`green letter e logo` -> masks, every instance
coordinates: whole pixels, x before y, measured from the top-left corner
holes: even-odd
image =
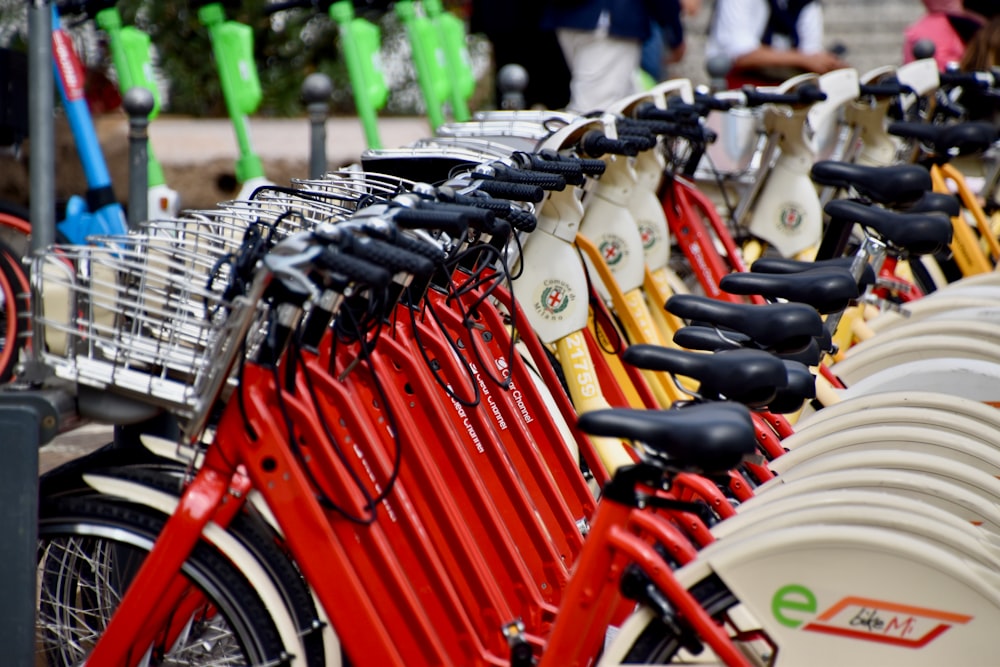
[[[802,624],[803,620],[799,620],[789,617],[786,612],[803,612],[810,615],[816,613],[816,597],[807,587],[795,584],[791,584],[782,587],[775,592],[771,602],[772,613],[776,620],[787,627],[796,628]]]

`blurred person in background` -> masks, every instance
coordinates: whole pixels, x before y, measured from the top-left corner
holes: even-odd
[[[648,86],[667,79],[669,75],[669,66],[681,61],[685,55],[686,49],[682,16],[695,16],[700,10],[702,0],[680,0],[680,11],[667,26],[655,22],[651,24],[652,35],[642,44],[640,67],[646,80],[644,84]]]
[[[571,74],[570,88],[571,96],[567,109],[582,113],[605,109],[614,102],[635,92],[637,88],[635,74],[639,70],[642,44],[651,36],[653,22],[663,26],[670,25],[677,21],[681,10],[679,0],[548,0],[543,16],[542,26],[555,31]]]
[[[960,62],[969,42],[982,25],[982,21],[980,17],[968,11],[961,0],[922,0],[928,13],[904,30],[903,63],[912,62],[915,58],[913,53],[914,47],[918,41],[927,40],[934,44],[934,57],[940,71],[944,71],[949,64],[956,64]]]
[[[540,0],[473,0],[471,4],[470,31],[486,35],[493,48],[494,64],[497,72],[505,65],[515,63],[524,67],[528,75],[527,87],[523,92],[526,106],[562,109],[569,103],[570,73],[553,29],[542,29],[540,25],[544,3]],[[500,90],[498,81],[495,87],[496,101],[499,106],[504,91]]]
[[[821,74],[848,66],[845,62],[824,47],[823,17],[822,8],[818,0],[717,0],[710,22],[709,36],[706,48],[706,59],[723,58],[732,63],[726,82],[730,88],[738,88],[745,84],[758,85],[776,85],[798,74],[813,72]]]

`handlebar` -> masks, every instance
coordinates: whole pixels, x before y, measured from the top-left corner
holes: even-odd
[[[578,144],[579,150],[583,155],[594,158],[607,154],[614,154],[628,156],[635,156],[639,152],[635,145],[627,140],[611,139],[598,130],[592,130],[584,135]]]
[[[940,73],[940,82],[942,87],[956,87],[966,89],[984,89],[997,87],[1000,83],[1000,70],[995,69],[990,71],[961,72],[953,71],[948,71]]]
[[[767,104],[790,105],[807,105],[822,101],[827,99],[827,95],[816,86],[807,84],[799,87],[792,93],[775,93],[763,92],[750,85],[744,86],[741,90],[747,107],[760,106]]]

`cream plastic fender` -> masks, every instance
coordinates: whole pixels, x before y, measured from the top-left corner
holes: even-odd
[[[628,199],[628,208],[638,227],[643,248],[646,266],[653,272],[668,267],[670,255],[670,235],[667,221],[662,204],[656,194],[665,168],[662,158],[657,150],[642,151],[633,161],[633,167],[636,180],[634,195]]]
[[[903,306],[902,312],[890,311],[884,311],[866,323],[876,333],[928,316],[960,309],[994,306],[998,305],[995,299],[979,296],[957,296],[953,298],[945,298],[943,294],[941,299],[928,296]]]
[[[234,538],[216,524],[209,522],[201,536],[227,557],[253,585],[276,625],[284,647],[299,647],[294,653],[292,665],[304,665],[304,652],[297,629],[282,600],[281,595],[257,560]],[[85,474],[83,478],[86,483],[100,493],[151,508],[167,516],[173,515],[179,501],[177,497],[137,483],[103,475]],[[324,622],[325,657],[329,666],[335,667],[341,664],[341,654],[338,641],[328,622]],[[322,610],[321,606],[317,604],[317,610]]]
[[[940,87],[940,77],[937,63],[932,57],[915,61],[899,66],[896,71],[896,76],[900,83],[907,85],[914,90],[917,96],[924,96]],[[901,100],[905,111],[917,100],[913,95],[904,95]]]
[[[845,359],[861,351],[918,336],[932,336],[947,335],[958,336],[990,343],[1000,343],[1000,331],[995,323],[985,322],[972,319],[953,319],[951,313],[924,318],[882,331],[878,335],[854,345],[845,351]],[[1000,317],[1000,307],[998,307],[998,317]]]
[[[882,406],[873,409],[852,411],[837,418],[818,421],[807,420],[804,425],[795,424],[795,433],[782,440],[782,446],[791,452],[801,447],[807,447],[812,442],[826,437],[852,433],[856,429],[865,429],[869,427],[909,427],[929,430],[941,437],[960,436],[978,441],[996,448],[1000,443],[997,438],[1000,416],[995,416],[994,421],[988,423],[962,413],[956,413],[935,407],[895,406]],[[783,459],[784,455],[774,461]]]
[[[573,244],[542,230],[540,223],[538,228],[530,234],[523,247],[519,264],[521,273],[515,282],[515,292],[530,325],[544,344],[552,343],[586,327],[589,305],[586,273],[581,260]],[[551,197],[544,210],[551,203]]]
[[[979,274],[962,278],[954,282],[948,284],[939,289],[938,292],[944,292],[953,288],[970,285],[985,285],[1000,286],[1000,272],[996,271]]]
[[[780,483],[770,485],[766,493],[760,492],[744,504],[754,505],[772,502],[783,502],[784,499],[804,494],[833,492],[849,489],[859,489],[911,498],[934,505],[969,522],[976,521],[978,525],[994,534],[1000,534],[1000,509],[994,501],[961,484],[943,477],[928,475],[916,471],[897,468],[863,469],[848,468],[829,472],[813,474],[806,477],[784,480]]]
[[[946,310],[929,316],[923,321],[965,321],[972,320],[978,323],[996,327],[1000,322],[1000,305],[995,304],[988,306],[983,306],[964,308],[957,308],[954,310]],[[889,329],[879,334],[888,333]],[[894,326],[892,330],[896,330]]]
[[[796,432],[831,422],[849,427],[855,415],[863,418],[865,414],[886,409],[905,408],[916,410],[938,410],[975,420],[1000,431],[1000,411],[975,400],[935,391],[904,390],[862,396],[826,407],[819,411],[811,413],[808,418],[800,418],[795,425]]]
[[[785,454],[774,459],[769,466],[776,473],[783,475],[798,466],[821,457],[851,453],[880,450],[898,450],[900,456],[904,457],[916,452],[931,454],[968,464],[976,469],[996,476],[1000,475],[1000,447],[996,443],[995,435],[993,442],[986,442],[944,430],[933,429],[923,426],[873,425],[848,430],[813,439],[792,449]]]
[[[667,221],[657,194],[666,165],[658,148],[641,152],[631,160],[619,157],[608,163],[608,171],[615,169],[615,174],[606,173],[600,177],[594,189],[596,195],[622,205],[628,209],[639,229],[646,265],[653,271],[665,267],[669,261],[670,241]],[[664,107],[668,97],[677,96],[687,102],[693,101],[693,92],[690,81],[686,79],[675,79],[660,84],[652,90],[639,93],[622,99],[607,109],[608,134],[614,133],[614,113],[629,116],[637,105],[646,103]]]
[[[755,202],[748,229],[751,233],[769,243],[783,256],[790,257],[819,244],[823,221],[820,201],[816,189],[808,175],[815,158],[803,135],[809,109],[793,109],[787,106],[769,105],[764,108],[764,125],[767,135],[777,135],[780,153]],[[795,86],[815,79],[817,75],[807,74],[790,80],[778,88],[779,92],[786,92]]]
[[[843,470],[860,471],[871,471],[904,470],[918,473],[930,478],[938,478],[960,486],[978,495],[985,500],[995,504],[1000,502],[1000,480],[967,464],[951,460],[941,456],[920,452],[909,452],[897,450],[871,450],[855,452],[848,452],[815,458],[789,468],[780,476],[768,481],[757,488],[754,493],[763,498],[770,488],[815,475]],[[980,517],[965,515],[965,519],[976,522]]]
[[[635,195],[637,187],[634,175],[626,159],[621,156],[610,156],[606,159],[607,169],[584,199],[584,214],[580,224],[580,233],[597,246],[624,294],[641,286],[645,275],[645,253],[638,225],[628,207],[628,200]],[[605,301],[610,301],[610,295],[598,279],[593,283]],[[597,276],[596,271],[591,267],[591,276]],[[589,264],[589,258],[585,256],[584,261]]]
[[[855,139],[860,142],[860,148],[854,160],[857,164],[871,166],[888,166],[895,163],[898,141],[886,131],[888,111],[891,101],[886,99],[877,101],[858,100],[850,103],[844,109],[845,121]],[[861,78],[861,83],[867,84],[876,83],[885,78],[895,77],[896,67],[886,66],[865,73]]]
[[[839,392],[843,399],[870,394],[911,389],[915,391],[937,391],[984,402],[1000,403],[1000,363],[945,357],[900,364],[873,374]]]
[[[242,185],[236,197],[239,200],[245,200],[250,199],[255,190],[260,187],[274,185],[274,183],[265,177],[259,177],[250,179],[244,183]]]
[[[899,665],[990,664],[995,648],[993,627],[1000,617],[1000,595],[996,591],[996,575],[988,569],[962,559],[920,538],[863,526],[793,526],[731,540],[721,540],[704,549],[695,562],[677,571],[675,575],[689,590],[715,572],[778,648],[773,657],[766,647],[752,664],[799,665]],[[601,666],[618,665],[655,616],[647,606],[641,606],[620,629],[602,656]]]
[[[778,647],[774,666],[900,665],[987,664],[995,654],[995,625],[1000,619],[1000,595],[996,586],[982,583],[997,580],[994,573],[917,537],[865,526],[795,526],[712,545],[700,554]]]
[[[851,101],[857,99],[860,93],[858,71],[852,68],[846,68],[829,72],[819,77],[819,87],[827,95],[827,99],[812,105],[807,114],[809,133],[807,141],[816,159],[828,159],[836,148],[840,137],[840,126],[838,116],[841,107]]]
[[[976,530],[967,523],[942,511],[937,512],[935,520],[930,520],[927,514],[902,507],[886,507],[877,502],[864,504],[843,499],[837,505],[803,506],[789,502],[778,512],[773,511],[764,516],[763,510],[730,517],[713,528],[713,534],[720,540],[738,539],[748,531],[764,533],[792,526],[858,525],[879,528],[889,533],[910,535],[951,553],[958,558],[971,560],[995,571],[1000,571],[1000,553],[995,546],[981,539],[969,530]]]
[[[910,362],[918,362],[939,357],[960,358],[1000,363],[1000,344],[988,342],[967,337],[947,335],[932,335],[930,336],[918,336],[893,341],[889,344],[869,346],[856,352],[852,351],[845,359],[831,366],[831,371],[845,382],[849,387],[869,376],[897,365]]]
[[[178,192],[165,184],[161,184],[150,187],[147,194],[147,214],[148,220],[163,220],[176,218],[180,209],[180,197]]]
[[[921,299],[949,299],[959,297],[990,298],[995,299],[997,304],[1000,305],[1000,283],[994,277],[994,283],[984,282],[967,282],[963,280],[945,285],[943,288],[925,296]],[[980,274],[989,277],[995,276],[992,272],[985,274]]]
[[[848,489],[803,493],[787,497],[782,501],[768,501],[758,504],[751,499],[736,508],[738,514],[712,527],[712,533],[718,540],[738,530],[738,522],[751,526],[756,518],[762,520],[788,512],[821,507],[872,506],[901,510],[920,516],[925,523],[931,526],[944,524],[964,532],[966,536],[977,541],[995,557],[1000,556],[1000,536],[983,528],[972,524],[937,506],[911,497],[865,489]],[[864,511],[850,512],[863,520]]]

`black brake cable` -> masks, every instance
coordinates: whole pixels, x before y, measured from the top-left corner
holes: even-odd
[[[301,461],[305,461],[296,436],[294,424],[289,413],[283,394],[279,369],[277,364],[272,364],[272,370],[273,378],[277,388],[276,395],[276,403],[286,427],[288,444],[294,456]],[[314,489],[315,498],[323,508],[336,512],[352,523],[367,526],[374,522],[376,516],[366,517],[357,517],[331,500],[319,484],[308,464],[301,467]],[[366,505],[368,505],[371,497],[352,468],[345,465],[350,475],[365,498]],[[340,458],[343,454],[335,441],[331,441],[335,451]]]
[[[484,252],[494,254],[503,268],[502,272],[498,271],[490,275],[484,275],[492,267],[485,263],[480,263],[479,268],[471,274],[467,280],[452,289],[445,302],[455,301],[456,306],[463,317],[463,323],[471,339],[474,335],[475,324],[474,320],[477,314],[479,306],[486,301],[503,282],[506,276],[510,284],[508,267],[501,261],[502,257],[498,249],[490,246],[471,248],[480,255]],[[507,390],[512,382],[509,377],[498,379],[488,370],[492,365],[485,362],[480,353],[477,346],[473,346],[473,352],[485,375],[496,385]],[[461,301],[460,297],[487,283],[493,283],[486,287],[473,303],[467,306]],[[512,361],[515,352],[513,335],[511,341],[508,356]]]
[[[368,347],[364,345],[361,349],[360,357],[367,366],[370,377],[380,399],[383,411],[395,444],[392,467],[389,475],[384,484],[384,488],[375,496],[369,499],[369,509],[374,515],[378,504],[385,500],[393,489],[401,469],[402,441],[395,417],[381,382],[374,370],[374,366],[371,362],[370,351]],[[314,404],[318,404],[318,396],[311,376],[299,352],[296,356],[303,373],[307,389]],[[336,441],[322,412],[317,410],[317,415],[325,433],[332,443]],[[342,457],[338,446],[337,451],[345,467],[349,467],[347,460]]]
[[[435,363],[429,356],[418,332],[418,325],[416,319],[416,305],[411,303],[408,309],[410,313],[411,327],[411,334],[419,352],[436,383],[440,386],[447,396],[464,407],[475,408],[480,405],[481,399],[479,388],[471,369],[467,365],[461,355],[460,349],[448,334],[429,300],[424,298],[422,312],[430,314],[438,325],[441,334],[464,367],[469,378],[474,399],[467,399],[458,395],[440,375],[440,368],[435,368]],[[406,290],[409,299],[409,286]]]

